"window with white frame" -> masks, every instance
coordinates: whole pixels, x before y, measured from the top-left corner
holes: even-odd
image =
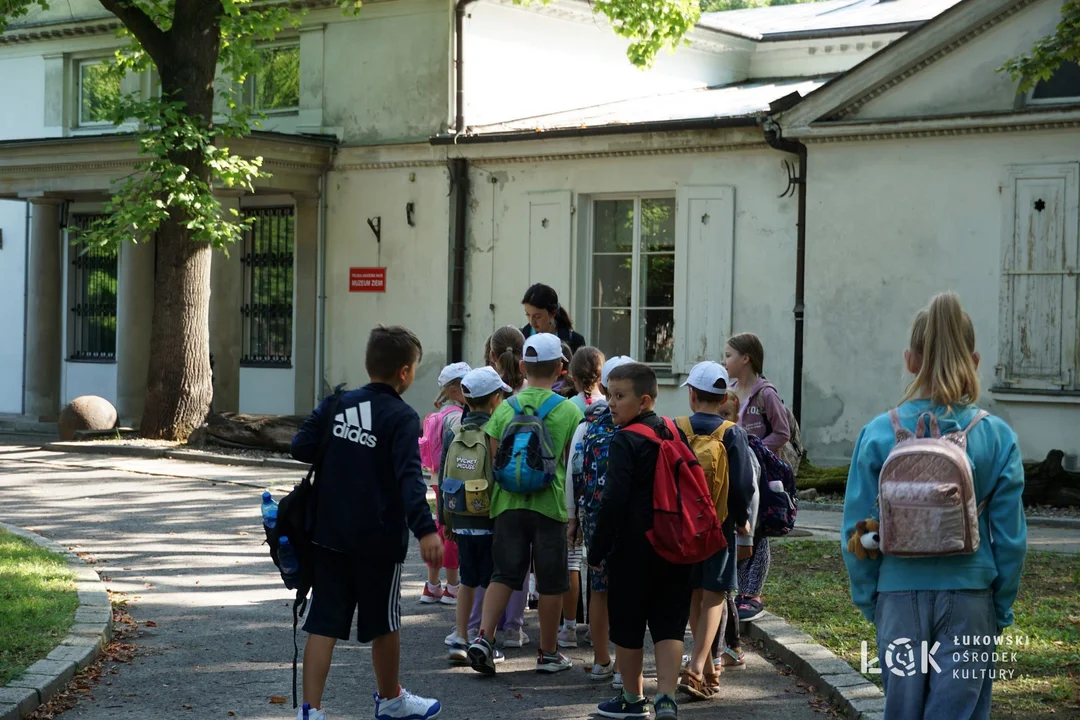
[[[121,78],[112,71],[104,58],[80,61],[75,66],[76,83],[77,126],[84,127],[111,125],[110,113],[113,105],[121,95]]]
[[[1057,391],[1080,391],[1080,360],[1077,349],[1080,327],[1077,309],[1080,286],[1077,203],[1080,198],[1080,163],[1014,166],[1009,168],[1005,183],[1006,195],[1002,257],[1002,290],[999,361],[996,369],[998,389]]]
[[[595,199],[593,207],[592,239],[590,263],[590,340],[608,355],[626,354],[654,366],[671,367],[673,361],[675,313],[675,197],[635,196]]]
[[[1063,104],[1080,103],[1080,63],[1074,62],[1063,62],[1049,78],[1039,81],[1031,91],[1028,103],[1035,104]]]
[[[298,111],[299,105],[300,63],[300,51],[299,44],[281,44],[259,48],[258,70],[249,77],[249,89],[252,107],[257,110],[269,113],[285,113]]]

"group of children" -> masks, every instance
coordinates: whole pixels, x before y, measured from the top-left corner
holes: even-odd
[[[761,454],[771,454],[764,444],[751,445],[740,423],[739,402],[728,367],[747,378],[762,365],[761,342],[751,335],[732,338],[723,364],[706,360],[693,368],[686,382],[690,414],[671,423],[654,412],[658,391],[654,369],[622,355],[608,359],[596,347],[582,346],[575,352],[554,333],[533,332],[529,337],[509,325],[492,334],[485,349],[486,366],[473,369],[460,362],[442,368],[435,410],[426,420],[422,454],[436,489],[440,538],[445,538],[447,585],[439,584],[439,566],[431,564],[420,602],[456,605],[456,624],[446,641],[449,661],[491,676],[504,657],[499,648],[520,647],[531,641],[521,628],[530,583],[538,594],[539,642],[536,671],[553,674],[573,667],[561,649],[577,647],[583,565],[587,559],[588,633],[595,657],[586,670],[591,681],[611,681],[620,694],[598,706],[600,717],[648,718],[650,703],[642,687],[643,639],[648,627],[655,646],[658,683],[654,706],[657,718],[677,718],[676,690],[702,700],[717,695],[721,670],[745,667],[738,629],[739,560],[746,572],[761,541],[754,539]],[[667,561],[653,549],[654,479],[660,459],[660,438],[685,442],[702,467],[722,541],[705,561],[689,564]],[[768,426],[756,411],[749,421],[759,424],[761,437],[788,432],[785,416],[782,427]],[[694,638],[694,652],[684,657],[684,638],[688,625]],[[638,425],[648,428],[657,438],[618,430]]]

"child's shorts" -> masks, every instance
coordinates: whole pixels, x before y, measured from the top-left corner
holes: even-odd
[[[542,595],[561,595],[570,588],[567,564],[567,524],[530,510],[507,510],[495,517],[493,553],[494,570],[492,581],[506,585],[515,590],[522,590],[532,564],[535,576],[537,592]]]
[[[608,606],[610,621],[610,639],[617,646],[628,649],[642,649],[647,627],[655,644],[665,640],[682,640],[689,620],[692,566],[671,564],[659,557],[646,542],[638,553],[608,556],[609,584]]]
[[[580,572],[582,567],[583,555],[583,545],[579,544],[576,546],[568,549],[568,571],[573,572]]]
[[[723,528],[727,546],[704,561],[693,566],[692,585],[694,589],[703,589],[711,592],[722,593],[738,590],[737,576],[737,547],[733,528],[729,521],[725,521]]]
[[[485,535],[456,535],[459,558],[461,584],[473,588],[481,587],[487,588],[490,583],[493,572],[493,558],[492,554],[493,537],[490,533]]]
[[[606,560],[600,563],[599,570],[590,569],[588,574],[589,576],[589,587],[592,592],[606,593],[608,590],[608,576],[606,566]],[[586,512],[582,514],[581,521],[585,546],[588,547],[591,543],[595,526],[595,518]]]
[[[348,641],[354,615],[358,615],[356,637],[359,642],[364,643],[399,630],[401,622],[400,595],[402,564],[378,561],[337,552],[316,546],[312,555],[314,566],[314,582],[311,605],[303,630],[308,633]]]

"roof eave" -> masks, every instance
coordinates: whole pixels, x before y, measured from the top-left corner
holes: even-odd
[[[610,124],[585,127],[559,128],[547,130],[509,131],[486,133],[443,134],[430,137],[431,145],[481,144],[569,138],[578,138],[617,135],[718,129],[755,127],[759,125],[759,115],[746,115],[733,117],[717,117]]]

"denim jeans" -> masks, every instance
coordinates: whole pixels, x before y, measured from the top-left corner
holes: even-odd
[[[995,645],[993,637],[997,632],[995,611],[991,590],[980,590],[883,592],[878,595],[875,613],[880,668],[886,695],[884,720],[988,720],[990,714]]]

